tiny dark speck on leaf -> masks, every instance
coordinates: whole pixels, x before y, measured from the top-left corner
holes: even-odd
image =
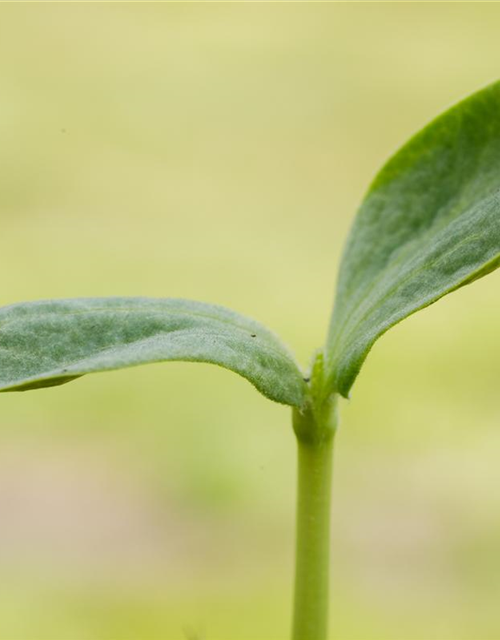
[[[304,382],[308,383],[309,381],[310,383],[310,378],[306,377],[303,378]]]
[[[256,337],[256,334],[251,334],[251,337],[254,338]]]

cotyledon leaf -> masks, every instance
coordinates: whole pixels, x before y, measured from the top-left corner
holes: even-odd
[[[305,395],[305,384],[301,372],[292,355],[274,334],[259,323],[223,307],[180,299],[122,298],[91,298],[27,302],[0,308],[0,391],[18,391],[62,384],[88,373],[118,369],[146,363],[165,361],[192,361],[212,363],[234,371],[248,380],[265,396],[274,401],[293,406],[302,406]]]
[[[341,261],[338,288],[325,351],[326,390],[338,392],[346,397],[372,345],[388,329],[414,312],[431,304],[446,294],[487,274],[500,266],[500,83],[498,82],[469,97],[433,121],[392,157],[375,178],[358,212]]]

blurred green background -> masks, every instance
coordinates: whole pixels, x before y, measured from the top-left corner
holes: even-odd
[[[386,157],[437,113],[500,75],[500,4],[285,3],[0,4],[0,248],[3,270],[0,303],[57,297],[123,295],[179,296],[227,305],[266,323],[291,344],[304,366],[325,335],[341,248],[363,191]],[[171,363],[88,377],[64,387],[1,397],[0,454],[0,638],[12,640],[283,640],[289,631],[294,530],[295,454],[288,409],[266,401],[244,380],[220,368]],[[373,350],[344,410],[336,451],[332,548],[332,638],[339,640],[498,640],[500,575],[499,272],[417,314],[385,336]]]

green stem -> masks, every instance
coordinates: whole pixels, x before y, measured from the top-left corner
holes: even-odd
[[[330,511],[334,437],[337,426],[337,396],[322,397],[316,391],[317,382],[313,377],[310,398],[302,410],[295,409],[293,415],[293,425],[298,445],[298,485],[296,527],[296,564],[293,627],[292,640],[326,640],[328,631],[330,523]],[[321,371],[321,360],[316,370]]]
[[[333,452],[333,436],[328,441],[317,443],[298,442],[298,490],[297,513],[296,564],[293,631],[293,640],[327,640],[329,598],[328,600],[329,574],[330,522],[330,507]]]

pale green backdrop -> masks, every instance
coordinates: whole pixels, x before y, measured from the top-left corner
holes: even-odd
[[[0,303],[55,297],[118,295],[179,296],[227,305],[265,322],[284,337],[304,364],[325,335],[341,248],[361,196],[381,163],[409,136],[447,106],[500,76],[500,4],[384,3],[139,3],[0,4],[0,252],[3,270]],[[9,640],[284,640],[289,631],[293,547],[295,455],[288,410],[264,399],[244,380],[210,365],[168,364],[88,377],[64,387],[0,397],[0,637]],[[378,342],[344,408],[336,455],[332,549],[332,640],[500,640],[498,597],[500,586],[500,306],[498,273],[414,316]]]

